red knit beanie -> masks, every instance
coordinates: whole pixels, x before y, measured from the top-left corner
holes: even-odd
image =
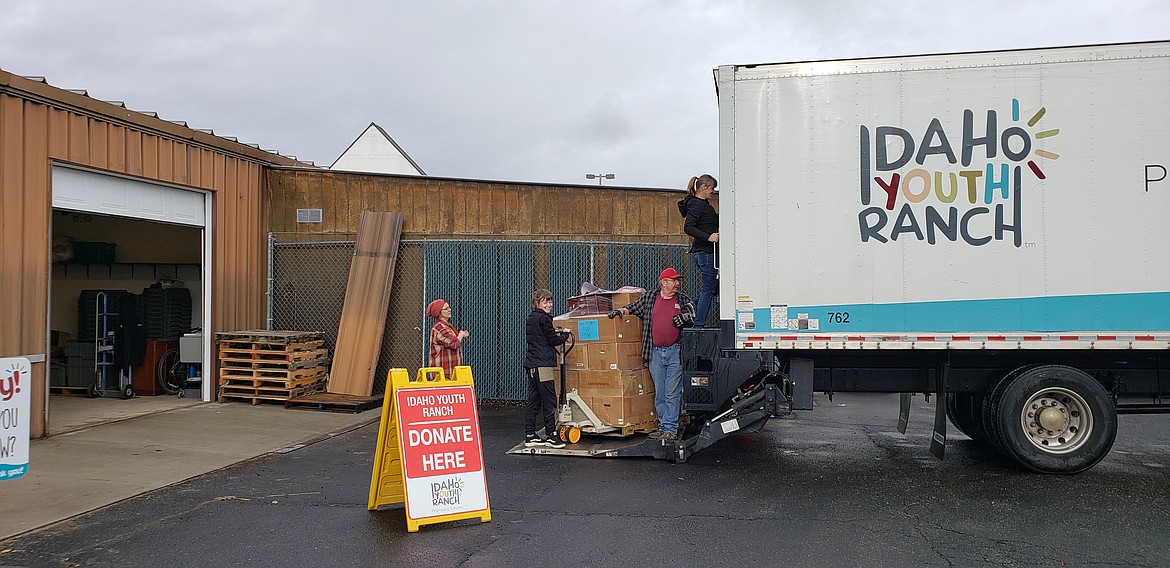
[[[426,314],[428,317],[435,318],[439,317],[443,308],[447,303],[445,299],[437,299],[432,301],[427,305]]]

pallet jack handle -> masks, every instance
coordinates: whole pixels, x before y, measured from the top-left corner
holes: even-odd
[[[559,355],[560,371],[559,377],[560,383],[559,406],[563,407],[568,404],[566,395],[567,383],[566,362],[567,354],[572,351],[575,345],[575,339],[572,333],[569,331],[566,341],[555,348]]]

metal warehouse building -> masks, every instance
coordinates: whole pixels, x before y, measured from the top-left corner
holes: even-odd
[[[218,332],[263,328],[270,324],[272,241],[314,241],[355,231],[361,210],[404,212],[403,238],[463,241],[540,240],[534,263],[547,256],[543,248],[567,240],[687,242],[673,208],[680,191],[482,181],[331,171],[251,145],[104,101],[0,70],[0,315],[0,357],[27,356],[33,364],[31,436],[37,438],[48,435],[50,378],[63,366],[54,357],[68,336],[76,346],[95,335],[91,305],[94,290],[147,291],[161,283],[180,282],[190,296],[190,328],[203,330],[206,339]],[[202,341],[204,376],[215,377],[214,341]],[[405,313],[417,319],[421,306],[391,303],[390,321]],[[215,399],[209,380],[203,381],[203,400]],[[307,210],[320,216],[307,222],[297,216]],[[547,272],[525,283],[548,284]],[[292,278],[312,277],[294,272]]]

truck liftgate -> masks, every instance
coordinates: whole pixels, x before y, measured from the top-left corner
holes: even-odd
[[[705,421],[691,435],[692,428],[686,428],[682,439],[675,441],[652,439],[640,434],[630,438],[608,439],[584,437],[577,443],[558,448],[544,446],[528,447],[521,443],[509,450],[507,454],[523,454],[591,457],[647,457],[684,463],[689,457],[723,438],[738,432],[758,432],[771,417],[788,413],[788,399],[776,384],[761,383],[750,391],[743,394],[725,411]]]

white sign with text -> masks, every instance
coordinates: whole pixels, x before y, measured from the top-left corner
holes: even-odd
[[[27,472],[29,459],[29,432],[31,385],[31,363],[27,358],[15,357],[13,358],[0,358],[0,480],[17,478],[22,476]]]

